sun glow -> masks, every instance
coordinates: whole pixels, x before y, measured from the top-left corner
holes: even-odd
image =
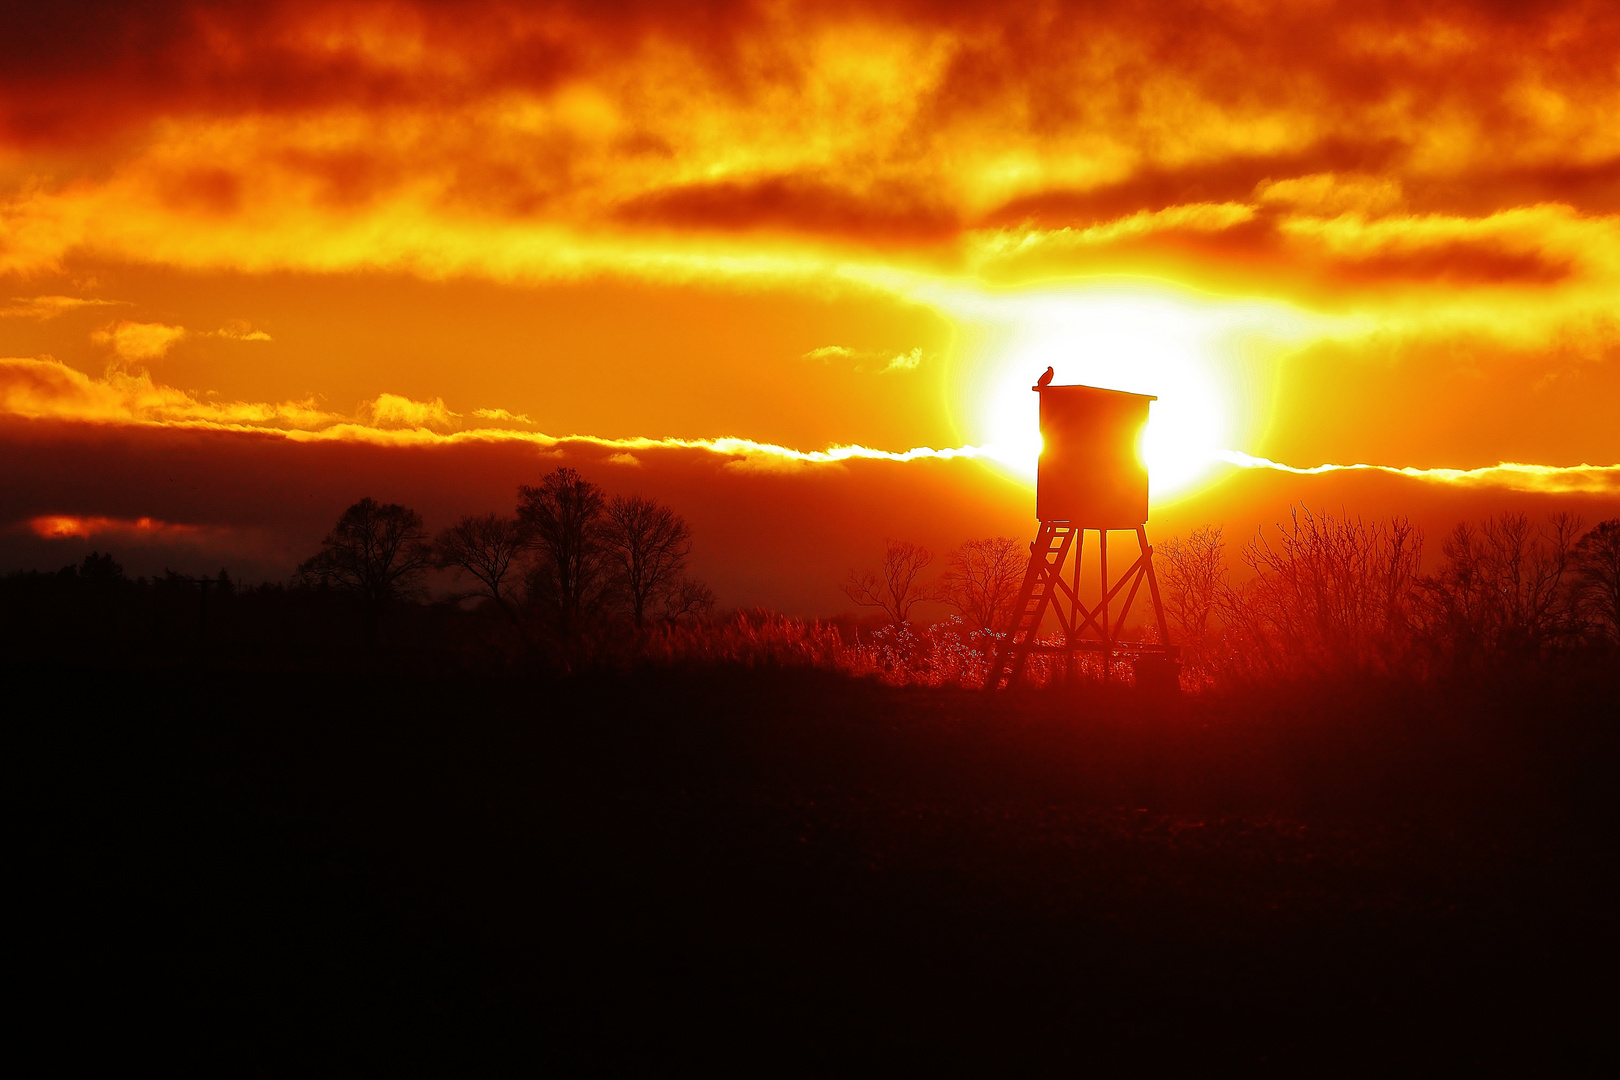
[[[1210,478],[1226,452],[1257,440],[1269,419],[1270,347],[1299,337],[1305,320],[1279,305],[1205,299],[1169,289],[1131,284],[1098,286],[979,299],[967,305],[963,316],[980,327],[958,378],[958,415],[987,454],[1021,475],[1033,477],[1040,448],[1037,395],[1030,388],[1047,366],[1055,368],[1055,384],[1083,384],[1156,396],[1141,449],[1156,501],[1185,494]]]

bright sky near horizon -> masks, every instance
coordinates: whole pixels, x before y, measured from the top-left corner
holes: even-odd
[[[0,536],[5,568],[40,560],[101,532],[211,560],[282,560],[361,494],[416,501],[446,514],[477,511],[514,477],[581,454],[610,486],[718,484],[709,532],[758,528],[757,498],[815,502],[799,488],[748,489],[742,478],[797,469],[805,486],[845,485],[830,516],[857,552],[909,525],[856,509],[904,477],[946,469],[988,516],[981,534],[1018,530],[1035,448],[1036,375],[1159,395],[1146,445],[1157,514],[1236,522],[1244,474],[1267,473],[1261,518],[1326,496],[1332,466],[1376,465],[1392,485],[1378,509],[1430,503],[1466,488],[1473,512],[1562,497],[1611,516],[1620,492],[1620,3],[1054,3],[155,3],[19,5],[0,16]],[[742,549],[728,563],[730,602],[789,595],[809,609],[821,600],[771,585],[801,567],[744,566]],[[352,447],[352,483],[312,497],[314,444]],[[255,491],[253,511],[210,492],[224,482]],[[254,476],[208,473],[226,458]]]

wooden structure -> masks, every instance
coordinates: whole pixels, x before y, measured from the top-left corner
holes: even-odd
[[[1133,663],[1139,687],[1178,687],[1179,649],[1171,644],[1145,527],[1148,514],[1148,474],[1138,451],[1153,397],[1084,386],[1038,386],[1043,444],[1038,467],[1036,504],[1040,527],[1014,613],[1014,623],[1000,644],[985,687],[995,691],[1018,683],[1030,653],[1060,653],[1070,660],[1084,652],[1100,653],[1106,676],[1118,661]],[[1122,640],[1123,625],[1145,582],[1159,636],[1156,642]],[[1107,544],[1109,532],[1134,531],[1140,553],[1130,567],[1110,583]],[[1087,531],[1096,533],[1100,582],[1096,604],[1081,601],[1081,571]],[[1054,614],[1063,634],[1061,643],[1043,644],[1036,637],[1048,610]],[[1071,579],[1063,574],[1073,554]]]

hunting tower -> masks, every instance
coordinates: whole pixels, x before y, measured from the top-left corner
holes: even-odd
[[[1014,624],[1001,643],[985,686],[996,690],[1018,683],[1030,652],[1059,653],[1071,659],[1083,652],[1099,652],[1107,675],[1116,661],[1132,662],[1139,686],[1178,687],[1179,649],[1171,644],[1146,532],[1148,513],[1148,472],[1139,451],[1154,396],[1077,385],[1032,387],[1040,396],[1039,422],[1043,444],[1038,463],[1036,511],[1040,526],[1014,613]],[[1124,623],[1145,580],[1159,637],[1154,642],[1121,640]],[[1140,556],[1110,584],[1107,543],[1109,532],[1134,531]],[[1094,606],[1080,600],[1082,559],[1087,531],[1096,533],[1100,584]],[[1048,610],[1054,612],[1063,634],[1061,643],[1040,643],[1036,635]],[[1072,551],[1073,568],[1070,580],[1063,578]]]

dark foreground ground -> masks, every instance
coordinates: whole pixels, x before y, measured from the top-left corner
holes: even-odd
[[[558,683],[7,668],[6,760],[19,844],[11,861],[13,1024],[59,1073],[94,1064],[228,1075],[392,1072],[659,1075],[692,1070],[765,1076],[1048,1075],[1095,1064],[1103,1074],[1387,1075],[1441,1072],[1616,1076],[1618,695],[1598,679],[1427,688],[1320,684],[1255,696],[1153,704],[1125,695],[1002,697],[888,689],[808,672],[659,673]]]

